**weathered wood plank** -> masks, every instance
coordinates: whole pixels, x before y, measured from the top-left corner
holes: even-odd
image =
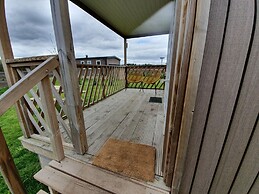
[[[244,78],[240,86],[240,91],[234,114],[228,134],[215,175],[210,191],[213,193],[217,192],[223,193],[228,192],[234,179],[239,167],[240,162],[247,147],[249,143],[249,139],[253,130],[254,124],[256,120],[259,109],[259,100],[258,96],[259,90],[259,68],[257,63],[259,54],[259,39],[255,38],[250,41],[253,41],[253,45],[247,66],[244,73]],[[259,30],[257,27],[257,31],[254,37],[259,37]],[[251,6],[248,10],[252,11]]]
[[[19,139],[24,147],[30,151],[34,152],[35,153],[46,157],[54,160],[53,151],[53,150],[50,144],[50,139],[47,137],[41,136],[34,134],[33,134],[31,138],[27,138],[21,137]],[[86,162],[88,162],[92,159],[92,155],[85,154],[83,155],[77,154],[73,148],[72,144],[66,143],[63,142],[64,149],[65,155],[74,159]]]
[[[231,188],[228,192],[231,194],[239,193],[241,194],[250,193],[249,190],[254,189],[256,190],[256,189],[252,187],[258,187],[257,188],[257,194],[259,190],[259,187],[257,182],[257,186],[256,185],[256,181],[258,182],[259,164],[259,140],[259,128],[258,117],[257,115],[257,120],[255,124],[253,133],[251,135],[251,139],[248,145],[246,152],[236,176],[236,177],[233,184]]]
[[[42,103],[42,106],[44,114],[46,121],[51,133],[50,139],[51,141],[51,145],[53,148],[54,156],[55,160],[60,161],[64,158],[64,152],[62,142],[61,135],[56,114],[56,110],[54,104],[51,86],[50,83],[49,77],[44,77],[41,81],[39,85],[39,90]]]
[[[224,35],[225,24],[227,12],[228,5],[228,1],[222,0],[224,1],[212,1],[211,4],[209,20],[206,41],[204,52],[203,65],[202,63],[200,79],[198,87],[197,98],[195,107],[194,112],[194,117],[189,136],[190,137],[187,150],[183,175],[182,176],[180,188],[179,193],[189,193],[190,191],[192,180],[194,176],[194,173],[200,145],[207,114],[209,110],[211,96],[213,88],[214,80],[216,76],[216,72],[218,67],[219,58],[221,51],[222,43]],[[188,131],[186,131],[186,135],[188,136]]]
[[[258,194],[259,188],[259,173],[258,173],[254,183],[253,184],[249,191],[249,194]]]
[[[108,106],[106,110],[106,108],[102,108],[101,104],[99,104],[100,109],[96,108],[96,113],[91,114],[89,117],[94,122],[87,130],[87,134],[90,135],[99,128],[106,122],[109,121],[110,118],[113,118],[112,114],[113,115],[117,113],[120,109],[124,107],[127,102],[128,101],[123,100],[123,98],[119,97],[115,98],[113,98],[113,100],[107,99],[107,102],[102,102],[102,105],[106,105],[106,103],[110,103],[114,105],[110,106]],[[127,99],[130,100],[136,96],[131,94],[132,95],[127,96]],[[117,102],[114,104],[111,102],[113,101]],[[86,115],[87,118],[87,113],[85,113]],[[104,126],[106,127],[105,124]],[[90,122],[91,124],[91,121]]]
[[[79,193],[100,194],[106,194],[111,193],[94,186],[79,179],[75,178],[53,168],[47,166],[34,175],[34,178],[44,184],[50,187],[56,191],[63,194]]]
[[[141,182],[135,181],[129,178],[123,177],[114,173],[99,168],[92,165],[79,162],[66,158],[60,163],[53,161],[50,162],[50,166],[60,171],[65,172],[75,177],[77,177],[87,182],[95,185],[101,188],[104,188],[109,191],[113,193],[121,193],[130,194],[134,193],[139,194],[157,194],[168,193],[168,191],[161,189],[159,189],[151,185],[141,184]]]
[[[84,154],[88,148],[87,142],[84,122],[82,109],[82,104],[80,94],[77,72],[77,68],[74,51],[71,29],[67,0],[61,0],[55,1],[50,1],[51,5],[52,18],[53,20],[55,35],[59,57],[61,75],[63,82],[67,108],[68,117],[71,130],[72,140],[74,146],[76,150],[79,154]]]
[[[168,49],[168,54],[167,59],[168,63],[166,72],[168,73],[166,75],[167,81],[165,85],[165,112],[166,110],[165,119],[165,134],[163,148],[163,162],[162,169],[163,167],[164,180],[166,181],[167,177],[169,152],[170,144],[171,144],[170,139],[172,133],[171,128],[170,129],[171,125],[170,119],[172,118],[173,102],[175,97],[173,89],[174,85],[174,79],[176,59],[177,54],[178,42],[180,26],[180,19],[181,13],[182,1],[176,1],[176,4],[174,10],[175,14],[173,19],[172,20],[170,30]]]
[[[132,102],[135,100],[134,99],[127,101],[128,102],[124,105],[115,109],[118,111],[114,111],[114,114],[110,114],[108,118],[100,123],[99,126],[94,126],[96,127],[93,133],[89,135],[89,153],[95,155],[97,151],[101,148],[106,141],[114,132],[121,122],[125,119],[128,114],[127,110],[128,111],[130,111],[132,108]]]
[[[225,39],[216,82],[210,108],[210,111],[207,120],[206,127],[200,151],[195,177],[193,183],[192,192],[197,193],[207,193],[210,187],[220,156],[221,151],[223,148],[225,139],[231,123],[231,118],[234,110],[240,84],[242,80],[242,76],[249,47],[253,25],[253,20],[254,16],[253,9],[253,1],[245,2],[241,0],[236,0],[238,1],[231,2],[229,12],[226,30]]]
[[[162,166],[163,150],[164,132],[164,108],[162,104],[159,107],[157,114],[156,123],[154,134],[153,142],[152,144],[156,149],[156,171],[155,171],[157,175],[162,176]]]
[[[17,170],[14,162],[10,152],[7,145],[3,134],[1,128],[0,129],[0,170],[9,189],[13,194],[19,193],[24,194],[26,193],[24,186],[23,186]]]
[[[146,105],[143,114],[136,127],[131,139],[132,142],[144,144],[148,145],[152,145],[155,131],[156,129],[156,121],[159,104],[155,103],[148,103],[148,99],[147,98],[145,103]]]
[[[37,62],[38,64],[42,63],[47,60],[47,59],[52,57],[56,57],[56,55],[46,55],[44,56],[35,56],[31,57],[17,58],[16,59],[8,58],[6,59],[6,63],[9,64],[24,63],[25,63],[29,64],[33,62]]]
[[[181,122],[183,106],[187,76],[188,73],[189,59],[192,37],[189,41],[189,45],[186,42],[186,36],[187,30],[191,30],[191,36],[193,35],[192,31],[193,27],[186,29],[188,25],[187,21],[188,17],[187,15],[188,13],[189,1],[183,0],[181,6],[181,12],[179,26],[179,33],[177,47],[175,62],[175,66],[172,68],[175,68],[173,78],[174,76],[173,83],[173,94],[171,104],[171,113],[169,123],[171,133],[169,137],[168,146],[169,146],[167,156],[167,163],[165,177],[165,181],[168,186],[171,185],[173,176],[176,155],[180,130],[180,126]],[[186,54],[186,48],[189,46],[188,51],[188,56],[182,56]],[[190,18],[195,18],[194,13]],[[182,61],[185,60],[185,63]]]
[[[0,100],[0,115],[1,115],[15,103],[25,94],[31,89],[41,80],[48,75],[49,71],[51,71],[57,67],[58,66],[58,62],[56,58],[52,57],[47,60],[43,63],[30,72],[20,80],[10,87],[5,93],[1,95]]]
[[[191,72],[188,72],[192,45],[194,28],[196,16],[196,7],[197,1],[188,1],[184,3],[184,13],[182,17],[186,17],[186,25],[184,35],[184,45],[181,57],[181,64],[179,76],[179,84],[175,83],[178,85],[175,112],[175,116],[173,119],[173,124],[175,131],[179,131],[178,134],[178,141],[177,148],[174,148],[175,156],[174,167],[173,172],[172,187],[175,193],[179,192],[179,188],[183,172],[184,166],[184,162],[186,154],[188,143],[188,137],[190,130],[190,123],[187,127],[183,125],[187,119],[191,119],[189,116],[193,116],[187,113],[193,111],[193,104],[196,98],[195,93],[198,87],[192,86],[193,92],[188,87],[188,91],[186,91],[188,76]],[[206,14],[204,14],[204,18],[206,18]],[[188,114],[188,118],[185,116]],[[192,80],[191,82],[195,84]]]
[[[14,58],[8,31],[5,14],[5,2],[6,1],[2,0],[0,2],[0,27],[1,25],[0,32],[0,52],[2,63],[2,64],[5,74],[6,79],[9,87],[18,81],[16,75],[15,71],[8,65],[6,64],[6,60],[8,59],[12,59]],[[19,120],[20,125],[24,136],[28,138],[29,136],[30,138],[31,130],[31,124],[29,120],[28,116],[26,113],[26,108],[22,100],[19,102],[17,102],[15,107]]]
[[[134,107],[129,113],[127,116],[120,124],[117,128],[115,132],[113,133],[111,137],[123,140],[130,140],[135,130],[140,118],[143,113],[144,107],[144,102],[146,99],[142,93],[141,93],[135,97],[134,98],[134,103],[133,101]],[[127,91],[126,93],[128,93]]]

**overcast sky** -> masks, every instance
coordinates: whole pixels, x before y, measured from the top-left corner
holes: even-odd
[[[50,10],[49,0],[6,0],[6,8],[7,20],[13,49],[15,57],[21,57],[41,55],[52,54],[56,54],[56,46]],[[118,35],[89,15],[72,3],[69,3],[70,14],[76,57],[83,57],[87,55],[91,57],[96,56],[104,56],[113,55],[117,56],[123,60],[123,39]],[[167,56],[167,47],[168,35],[163,35],[159,36],[155,36],[142,38],[128,39],[128,63],[136,63],[141,64],[145,63],[160,64],[160,56]]]

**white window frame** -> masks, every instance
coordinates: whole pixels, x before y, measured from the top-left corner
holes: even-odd
[[[96,60],[96,65],[101,65],[101,60]],[[98,64],[99,61],[100,64]]]

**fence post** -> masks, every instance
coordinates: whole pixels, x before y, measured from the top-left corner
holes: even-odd
[[[26,192],[23,186],[16,167],[12,157],[9,150],[2,132],[1,127],[0,130],[0,168],[1,172],[10,191],[14,194],[18,193],[22,194],[26,194]]]

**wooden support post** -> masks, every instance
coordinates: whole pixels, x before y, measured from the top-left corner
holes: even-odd
[[[127,50],[128,46],[127,39],[124,39],[124,64],[126,67],[127,63]]]
[[[128,85],[127,78],[127,48],[128,46],[127,39],[124,39],[124,59],[125,73],[125,87],[126,89]]]
[[[11,192],[11,193],[16,194],[16,193],[25,194],[26,192],[23,186],[17,170],[12,157],[9,150],[3,135],[1,128],[0,129],[0,167],[1,173],[3,176],[8,187]]]
[[[68,4],[67,0],[51,0],[51,8],[54,27],[55,35],[59,57],[60,65],[61,75],[63,79],[64,89],[66,99],[66,103],[68,112],[67,114],[71,128],[72,142],[76,151],[80,154],[84,154],[88,149],[84,121],[82,105],[79,88],[77,72],[77,68],[75,59],[73,42],[72,38],[70,21],[68,8]]]
[[[59,128],[58,122],[55,110],[54,103],[50,81],[48,76],[44,77],[39,85],[40,96],[42,101],[42,105],[45,118],[47,122],[49,129],[51,132],[50,141],[51,139],[51,145],[53,149],[53,155],[55,159],[55,160],[60,161],[65,158],[64,157],[64,152],[62,143],[61,134]]]
[[[2,63],[4,70],[7,82],[9,86],[13,85],[14,83],[18,81],[16,75],[16,74],[11,67],[6,64],[6,59],[12,59],[14,58],[13,53],[11,46],[8,30],[6,21],[5,12],[5,5],[4,0],[0,0],[0,52]],[[21,128],[22,128],[23,134],[26,138],[30,137],[30,121],[28,117],[27,118],[26,110],[27,112],[25,105],[22,105],[21,101],[16,103],[16,112],[17,112]]]

